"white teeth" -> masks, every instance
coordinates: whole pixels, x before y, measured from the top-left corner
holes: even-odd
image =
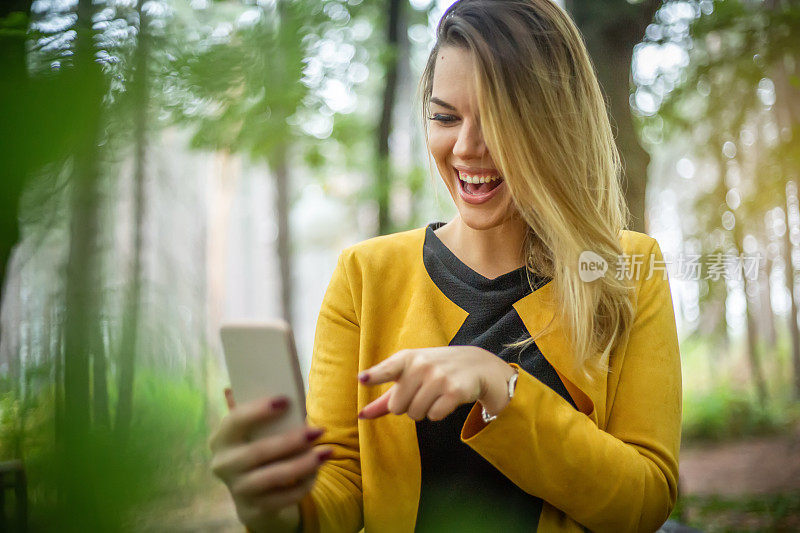
[[[487,175],[475,175],[473,176],[465,174],[460,171],[457,171],[460,179],[465,182],[475,184],[492,182],[502,178],[498,175],[489,176]]]

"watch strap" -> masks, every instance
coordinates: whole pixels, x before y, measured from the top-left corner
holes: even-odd
[[[518,370],[515,369],[515,373],[509,378],[508,383],[508,397],[509,401],[512,399],[514,394],[516,383],[518,376]],[[489,415],[484,406],[482,404],[482,419],[484,423],[488,423],[492,421],[497,418],[497,415]]]

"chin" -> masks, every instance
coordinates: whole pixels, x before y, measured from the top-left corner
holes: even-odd
[[[474,230],[485,230],[502,224],[509,218],[505,212],[498,212],[494,210],[491,212],[484,212],[480,209],[473,208],[469,206],[459,208],[459,215],[463,223],[468,227]]]

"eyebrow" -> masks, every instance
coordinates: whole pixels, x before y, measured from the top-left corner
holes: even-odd
[[[456,111],[456,107],[434,96],[430,100],[430,102],[441,106],[451,110]]]

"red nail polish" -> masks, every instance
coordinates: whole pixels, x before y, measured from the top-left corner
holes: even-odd
[[[365,372],[363,372],[358,375],[358,380],[363,383],[365,383],[369,378],[369,374]]]
[[[318,454],[318,458],[320,462],[323,462],[328,459],[332,456],[333,450],[329,448]]]
[[[288,400],[289,399],[284,396],[282,396],[272,400],[271,405],[272,409],[283,409],[288,406]]]
[[[306,433],[306,438],[308,442],[310,442],[316,439],[321,436],[324,432],[324,429],[320,428],[314,428],[316,429],[308,430]]]

